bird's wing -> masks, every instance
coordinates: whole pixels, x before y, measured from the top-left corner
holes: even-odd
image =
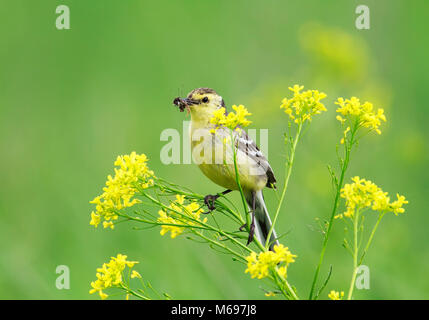
[[[248,135],[245,130],[242,129],[238,131],[234,131],[234,136],[236,143],[236,147],[247,155],[251,159],[257,163],[264,171],[267,177],[267,187],[271,188],[275,187],[276,180],[272,169],[267,159],[264,155],[260,150],[257,145]]]

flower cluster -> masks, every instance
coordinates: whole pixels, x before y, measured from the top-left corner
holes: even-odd
[[[252,122],[246,119],[246,117],[252,115],[242,104],[238,106],[234,105],[232,107],[235,112],[226,113],[226,108],[222,107],[214,112],[213,116],[210,120],[210,123],[216,125],[215,129],[211,129],[213,134],[216,130],[216,129],[222,126],[228,128],[232,130],[237,130],[241,127],[245,127],[249,126]]]
[[[375,111],[372,103],[368,102],[361,104],[359,98],[353,97],[349,99],[338,98],[338,100],[334,103],[340,106],[335,110],[342,115],[337,115],[337,120],[344,124],[348,120],[350,125],[355,123],[360,127],[369,128],[371,132],[372,130],[379,134],[381,134],[379,127],[381,125],[381,121],[386,121],[386,118],[384,114],[384,110],[379,108]],[[349,130],[350,132],[350,126],[348,126],[345,132],[345,136]]]
[[[295,262],[296,255],[292,254],[286,246],[285,248],[282,244],[274,246],[273,251],[262,252],[258,254],[253,252],[246,258],[247,262],[247,268],[244,273],[250,273],[251,278],[256,278],[261,279],[267,277],[269,274],[270,270],[276,270],[279,275],[286,279],[287,275],[287,269],[290,263]]]
[[[339,292],[334,290],[330,290],[332,291],[328,294],[328,297],[332,300],[342,300],[343,296],[344,298],[344,293],[343,291]]]
[[[110,174],[107,179],[106,185],[103,189],[104,193],[89,202],[96,205],[96,210],[91,213],[91,218],[90,225],[98,226],[104,218],[103,225],[105,228],[109,227],[113,229],[114,226],[112,220],[118,219],[117,211],[134,205],[140,202],[140,200],[133,198],[138,188],[145,189],[154,184],[154,173],[148,167],[146,154],[138,155],[133,151],[130,155],[118,156],[114,164],[119,168],[114,168],[115,174],[113,178]]]
[[[159,217],[157,220],[158,223],[162,224],[160,234],[163,235],[170,231],[171,235],[171,238],[175,238],[177,236],[181,234],[185,231],[186,226],[192,226],[198,224],[200,221],[200,216],[203,210],[197,202],[191,202],[185,206],[185,196],[181,195],[176,195],[176,200],[171,203],[166,209],[158,211]],[[205,217],[202,222],[204,223],[208,220]]]
[[[327,110],[324,104],[320,102],[322,99],[326,98],[326,94],[317,90],[309,90],[302,92],[301,91],[305,87],[297,85],[288,88],[295,94],[291,99],[284,98],[280,107],[287,114],[288,114],[291,120],[298,124],[302,124],[306,121],[311,121],[314,114],[319,114],[323,111],[327,111]]]
[[[131,269],[138,261],[127,261],[127,255],[118,254],[117,257],[111,257],[111,259],[108,263],[104,263],[101,268],[97,268],[97,272],[96,274],[97,280],[91,282],[92,289],[88,292],[91,294],[98,292],[98,293],[103,300],[109,296],[102,291],[112,287],[121,287],[121,283],[123,286],[123,277],[122,273],[126,266],[127,266]],[[141,278],[141,276],[136,270],[132,270],[131,278]]]
[[[404,196],[397,195],[397,200],[391,202],[387,192],[383,192],[383,190],[369,180],[361,179],[357,176],[352,178],[353,183],[345,185],[343,189],[341,189],[341,197],[346,199],[346,204],[347,210],[342,214],[337,215],[336,218],[341,218],[345,217],[352,218],[357,210],[366,208],[370,208],[374,211],[385,212],[392,212],[396,215],[405,211],[403,205],[408,203]]]

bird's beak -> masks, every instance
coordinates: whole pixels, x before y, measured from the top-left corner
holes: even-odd
[[[179,107],[179,108],[182,113],[185,109],[189,112],[190,111],[189,107],[198,103],[199,102],[192,99],[186,98],[182,98],[178,97],[174,99],[173,104]]]

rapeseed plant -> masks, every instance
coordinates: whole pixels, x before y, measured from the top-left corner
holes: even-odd
[[[109,175],[102,193],[91,201],[95,208],[91,215],[90,225],[97,227],[101,222],[105,228],[113,229],[118,223],[127,221],[160,228],[160,236],[169,234],[172,239],[185,235],[187,239],[204,243],[217,251],[231,255],[235,261],[242,263],[244,272],[249,273],[250,278],[268,281],[270,289],[264,290],[267,297],[282,295],[287,299],[299,299],[300,294],[294,286],[289,283],[289,268],[298,256],[281,243],[273,244],[270,240],[285,198],[294,163],[295,155],[304,127],[310,125],[314,117],[328,110],[322,101],[326,98],[326,94],[317,90],[303,90],[304,86],[294,85],[288,89],[293,93],[293,97],[283,99],[280,107],[289,117],[284,141],[288,152],[285,168],[285,177],[270,231],[265,243],[255,238],[251,245],[246,241],[250,232],[250,216],[238,174],[237,155],[237,145],[245,127],[252,123],[246,118],[252,114],[242,105],[233,105],[233,112],[227,113],[224,107],[217,109],[210,121],[214,128],[210,134],[217,135],[219,127],[228,130],[230,135],[223,138],[223,143],[232,149],[236,182],[241,195],[243,209],[239,210],[223,194],[219,194],[216,200],[216,206],[205,213],[206,197],[183,187],[158,177],[149,167],[147,155],[134,152],[128,155],[119,156],[114,163],[115,167],[113,176]],[[337,119],[341,124],[343,137],[337,147],[343,146],[344,150],[343,155],[339,159],[340,170],[338,176],[330,166],[329,168],[335,187],[335,200],[324,234],[323,244],[311,287],[309,299],[317,299],[328,283],[330,275],[317,290],[318,277],[335,219],[351,220],[354,226],[353,247],[346,246],[353,255],[353,276],[347,298],[351,300],[358,264],[362,261],[370,246],[376,229],[385,213],[391,212],[397,215],[404,212],[403,205],[409,202],[404,197],[398,194],[396,200],[392,201],[386,192],[370,181],[356,176],[352,179],[352,183],[344,184],[351,156],[351,150],[364,135],[369,132],[381,133],[381,124],[386,121],[383,109],[375,109],[370,102],[361,103],[357,97],[348,99],[338,98]],[[150,298],[144,290],[133,290],[129,285],[130,279],[141,279],[141,275],[133,268],[137,262],[126,260],[126,256],[120,254],[97,270],[97,280],[91,283],[91,293],[98,293],[103,300],[108,297],[104,291],[113,287],[121,289],[129,296],[145,299]],[[370,210],[380,214],[362,253],[356,245],[359,227],[363,222],[363,215]],[[341,300],[345,293],[332,290],[327,297],[333,300]],[[220,213],[233,223],[220,224],[215,217]],[[345,200],[346,211],[337,213],[341,198]],[[129,277],[126,281],[123,274],[125,267],[129,268]]]
[[[149,300],[151,299],[148,294],[149,289],[160,298],[159,293],[155,291],[149,282],[145,282],[139,272],[133,269],[134,266],[140,262],[134,261],[128,261],[126,255],[119,254],[115,257],[111,257],[110,261],[102,265],[102,267],[98,268],[96,275],[97,279],[91,283],[91,287],[90,294],[98,293],[102,300],[106,299],[110,296],[104,291],[116,289],[119,292],[114,295],[125,294],[126,299],[128,300],[130,296],[145,300]],[[130,282],[131,279],[138,279],[143,289],[132,289]],[[168,294],[164,294],[164,298],[168,299],[170,298]],[[126,276],[124,272],[128,267],[128,272]]]

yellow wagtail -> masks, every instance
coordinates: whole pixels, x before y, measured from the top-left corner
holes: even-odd
[[[211,212],[215,208],[214,203],[219,196],[239,189],[237,184],[233,157],[234,153],[231,147],[225,147],[225,141],[231,138],[229,129],[219,127],[214,134],[215,125],[210,121],[213,117],[213,113],[220,108],[225,106],[223,99],[211,88],[199,88],[191,91],[186,98],[176,98],[173,102],[182,111],[187,110],[191,115],[190,133],[191,137],[191,147],[194,160],[205,175],[215,183],[228,190],[216,195],[209,195],[205,197],[205,202]],[[252,214],[248,243],[252,242],[254,233],[261,243],[264,246],[272,225],[264,200],[262,189],[266,187],[273,188],[276,181],[273,171],[267,160],[254,141],[250,139],[244,130],[233,131],[235,144],[239,181]],[[273,229],[270,239],[270,249],[278,243],[276,234]]]

